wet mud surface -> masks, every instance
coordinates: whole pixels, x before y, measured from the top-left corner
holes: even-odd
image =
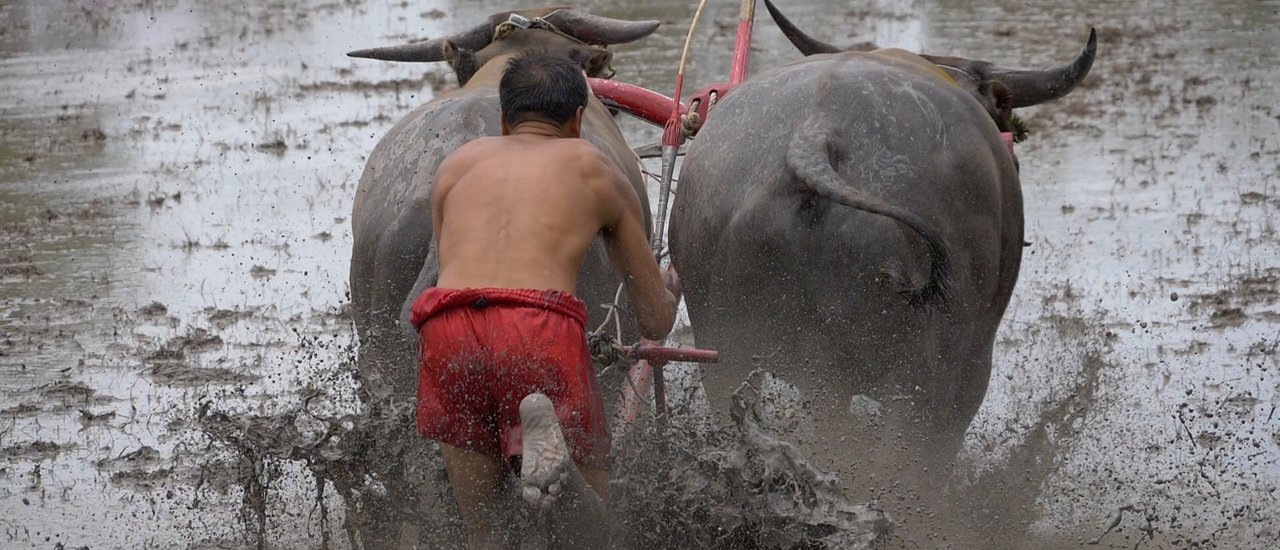
[[[0,4],[0,294],[0,548],[351,548],[359,543],[346,529],[386,487],[361,467],[360,455],[395,425],[361,405],[347,293],[351,199],[366,154],[398,118],[455,83],[444,65],[390,65],[344,58],[347,50],[455,31],[510,5],[498,2],[385,3],[359,0],[240,3],[225,2],[52,0]],[[1075,2],[796,2],[781,5],[797,24],[837,45],[866,41],[1027,67],[1069,61],[1094,25],[1099,31],[1099,58],[1085,85],[1060,101],[1020,112],[1030,125],[1030,139],[1019,146],[1029,242],[1016,292],[999,334],[991,385],[957,466],[926,484],[851,495],[794,450],[792,440],[839,436],[840,419],[805,417],[804,399],[762,371],[742,391],[730,423],[709,425],[688,365],[672,368],[675,417],[665,438],[644,420],[617,443],[616,508],[639,546],[769,548],[920,547],[1272,548],[1278,545],[1280,334],[1280,186],[1279,3],[1272,1],[1109,3]],[[683,3],[599,0],[577,6],[609,16],[663,20],[657,35],[614,50],[618,78],[668,92],[692,9]],[[711,1],[687,75],[693,85],[721,79],[728,70],[737,3]],[[757,18],[755,71],[799,59],[761,10]],[[447,504],[421,541],[435,547],[461,530]],[[659,141],[659,130],[628,119],[620,122],[633,147]],[[414,474],[445,491],[437,457],[426,457]]]

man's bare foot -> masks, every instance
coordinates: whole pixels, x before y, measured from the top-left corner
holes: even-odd
[[[555,501],[567,484],[572,483],[572,474],[577,473],[556,415],[553,403],[543,394],[536,393],[525,396],[520,406],[523,453],[521,468],[522,494],[526,501],[538,511],[546,511]]]
[[[551,401],[544,395],[536,393],[523,398],[520,407],[523,447],[521,470],[522,496],[530,505],[536,517],[535,522],[548,530],[555,547],[577,547],[606,548],[609,543],[611,522],[607,508],[596,492],[589,485],[572,459]]]

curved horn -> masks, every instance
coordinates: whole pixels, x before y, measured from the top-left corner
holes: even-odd
[[[447,37],[431,39],[402,45],[365,49],[348,52],[346,56],[400,62],[436,62],[445,60],[443,47],[445,40],[461,48],[475,51],[487,46],[492,38],[494,24],[487,21],[468,30]]]
[[[770,0],[765,0],[766,7],[775,23],[793,45],[805,56],[828,53],[837,53],[845,50],[813,38],[801,31],[774,6]]]
[[[586,43],[596,45],[606,45],[632,42],[653,33],[661,23],[655,20],[635,21],[620,20],[586,13],[571,9],[560,9],[548,15],[544,18],[566,33]]]
[[[1045,70],[1006,70],[992,67],[991,78],[1002,83],[1012,92],[1013,108],[1031,106],[1062,97],[1072,90],[1088,73],[1096,56],[1096,29],[1091,29],[1087,45],[1076,60],[1072,64]]]

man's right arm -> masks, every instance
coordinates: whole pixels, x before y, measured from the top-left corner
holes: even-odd
[[[595,151],[596,164],[604,182],[603,233],[610,258],[623,277],[630,301],[634,308],[641,336],[650,340],[662,340],[673,328],[678,299],[668,288],[646,237],[643,208],[631,184],[613,163],[599,151]]]

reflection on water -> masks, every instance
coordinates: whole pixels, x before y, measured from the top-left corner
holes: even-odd
[[[6,547],[54,544],[105,546],[194,540],[212,546],[239,544],[243,533],[235,484],[200,469],[210,443],[181,430],[203,402],[224,410],[267,414],[296,403],[307,386],[325,386],[332,408],[350,407],[352,384],[331,375],[348,357],[351,335],[345,318],[351,197],[365,156],[390,125],[453,79],[439,66],[381,64],[344,58],[349,49],[453,32],[511,5],[501,2],[380,3],[369,1],[232,2],[52,0],[0,4],[0,297],[0,519]],[[1020,147],[1030,246],[1000,340],[991,391],[970,435],[969,453],[979,471],[1009,455],[1055,405],[1068,402],[1090,357],[1102,362],[1098,388],[1075,421],[1051,436],[1060,449],[1037,504],[1044,509],[1038,528],[1070,542],[1095,538],[1121,507],[1136,509],[1102,543],[1131,547],[1149,525],[1157,543],[1179,546],[1202,540],[1228,546],[1274,539],[1276,467],[1276,328],[1280,315],[1280,250],[1276,249],[1277,169],[1277,2],[1265,1],[1117,3],[1049,2],[876,2],[787,2],[783,7],[799,26],[836,45],[862,42],[985,59],[1007,66],[1041,67],[1072,59],[1092,25],[1100,31],[1099,61],[1085,86],[1062,102],[1027,110],[1032,139]],[[618,76],[668,94],[694,3],[600,1],[578,6],[615,17],[660,19],[665,25],[649,39],[615,48]],[[738,3],[713,0],[698,33],[688,70],[691,87],[727,76]],[[267,530],[286,546],[319,544],[318,521],[288,499],[315,489],[301,481],[281,486],[267,507],[279,512]],[[760,7],[753,71],[799,59]],[[633,146],[658,141],[657,130],[635,121],[622,121]]]

